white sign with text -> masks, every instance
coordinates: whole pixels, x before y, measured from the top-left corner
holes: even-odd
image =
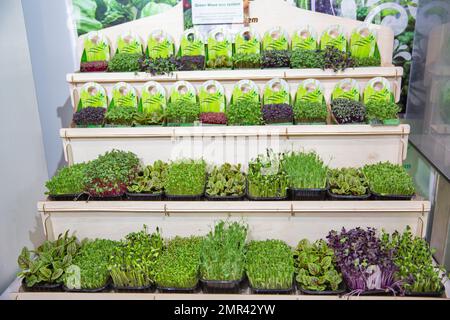
[[[215,24],[235,24],[244,23],[244,0],[192,0],[192,16],[194,25]]]

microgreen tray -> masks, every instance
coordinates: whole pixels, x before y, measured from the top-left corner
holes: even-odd
[[[93,289],[71,289],[67,288],[64,284],[63,287],[62,287],[65,292],[69,292],[90,293],[96,293],[109,291],[111,283],[111,279],[109,279],[107,280],[105,285],[99,288]]]
[[[289,198],[294,201],[317,201],[326,200],[328,188],[320,189],[295,189],[292,188],[288,189]]]
[[[334,194],[329,190],[327,190],[328,198],[329,196],[330,200],[349,201],[359,201],[368,200],[371,198],[371,194],[369,193],[365,195],[360,196],[346,195],[340,195]]]
[[[266,123],[266,125],[273,126],[280,126],[293,125],[293,122],[280,122],[278,123]]]
[[[167,125],[167,127],[192,127],[197,126],[193,123],[178,123],[168,122]]]
[[[132,201],[162,201],[164,193],[149,194],[151,193],[126,193],[126,196],[127,200]]]
[[[394,292],[387,290],[377,289],[379,290],[368,290],[353,295],[357,296],[393,296],[394,294]],[[348,294],[351,295],[353,294]]]
[[[371,192],[372,197],[370,197],[374,200],[391,201],[409,201],[415,196],[413,195],[408,196],[402,195],[383,195],[373,192]]]
[[[62,287],[61,284],[55,284],[43,283],[35,285],[31,287],[27,286],[24,278],[22,281],[22,287],[24,291],[31,292],[58,292],[62,291]]]
[[[328,124],[324,121],[325,122],[321,122],[317,121],[319,122],[296,122],[295,125],[326,125]]]
[[[247,198],[252,201],[283,201],[288,199],[288,197],[287,195],[283,197],[266,197],[268,198],[252,197],[248,192],[247,194]]]
[[[441,291],[435,292],[405,292],[405,296],[414,297],[428,297],[432,298],[432,297],[436,298],[441,297],[444,295],[445,291],[445,287],[443,285],[440,290]]]
[[[50,201],[82,201],[87,199],[87,195],[83,193],[79,194],[74,194],[56,195],[49,195],[48,197]]]
[[[317,291],[305,289],[298,283],[297,284],[298,289],[302,294],[309,295],[342,295],[346,293],[347,292],[347,288],[344,282],[341,282],[341,283],[336,291],[331,290]]]
[[[167,194],[165,195],[168,201],[199,201],[203,200],[204,194],[196,195],[171,195]]]
[[[244,281],[244,278],[243,278],[239,280],[227,281],[205,280],[200,280],[203,290],[206,293],[216,293],[235,294],[240,293],[242,285]]]
[[[87,201],[122,201],[123,199],[123,195],[119,195],[121,196],[117,196],[99,197],[88,197]]]

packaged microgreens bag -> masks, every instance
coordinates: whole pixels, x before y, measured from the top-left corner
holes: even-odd
[[[241,100],[244,100],[258,102],[260,101],[260,93],[259,88],[256,84],[256,83],[250,80],[240,80],[234,87],[231,100],[233,104],[233,102],[237,102]]]
[[[169,98],[170,102],[176,102],[180,100],[185,101],[189,101],[195,103],[197,102],[196,90],[192,84],[186,81],[177,81],[172,87],[170,92],[170,96]]]
[[[249,27],[245,27],[238,32],[235,36],[234,43],[235,41],[235,54],[261,54],[261,42],[259,34]]]
[[[80,99],[77,107],[77,111],[81,111],[81,109],[91,107],[107,108],[108,105],[106,92],[104,88],[98,84],[93,82],[90,82],[83,85],[80,91]]]
[[[360,101],[360,91],[359,86],[356,80],[347,78],[338,82],[335,87],[332,93],[332,100],[339,98],[347,99],[356,101]]]
[[[141,97],[141,101],[140,105],[141,111],[147,114],[152,114],[156,113],[161,114],[164,112],[167,103],[166,98],[166,91],[162,85],[154,81],[150,81],[145,84],[142,89]]]
[[[363,95],[364,99],[364,104],[367,104],[371,102],[381,101],[390,102],[394,102],[394,96],[391,89],[391,85],[389,81],[385,78],[381,77],[377,77],[370,80],[365,87]]]
[[[221,113],[225,112],[226,104],[226,99],[224,87],[218,82],[214,80],[209,80],[203,84],[200,88],[199,93],[199,97],[201,112],[204,113],[208,113],[212,112],[217,113]]]
[[[160,29],[151,32],[147,40],[146,56],[152,59],[157,59],[162,58],[167,59],[175,54],[175,46],[173,38],[168,34],[164,31]]]
[[[125,33],[118,36],[117,41],[117,48],[116,53],[141,54],[143,51],[141,38],[130,31]]]
[[[331,26],[330,26],[322,33],[320,41],[320,49],[324,50],[328,47],[333,47],[341,51],[347,51],[347,40],[342,27],[339,25],[333,25]]]
[[[286,31],[284,30],[280,27],[276,27],[269,30],[265,33],[263,38],[262,43],[263,50],[271,51],[272,50],[288,50],[289,48],[289,37]]]
[[[351,33],[350,42],[350,51],[352,57],[361,58],[379,57],[380,55],[378,48],[376,34],[375,30],[371,30],[367,24],[363,24],[363,25],[357,28]]]
[[[113,109],[115,107],[123,107],[138,108],[138,97],[135,88],[129,84],[124,82],[120,82],[113,86],[112,93],[112,97],[110,105],[110,109]]]
[[[314,103],[318,103],[322,104],[325,103],[324,88],[320,81],[313,79],[306,79],[299,84],[298,89],[296,93],[296,101],[301,101]]]
[[[84,42],[84,47],[81,62],[107,61],[111,60],[110,59],[110,45],[108,40],[102,33],[98,32],[91,32],[86,35]]]
[[[231,68],[233,64],[232,63],[232,56],[233,52],[232,41],[231,36],[228,31],[221,27],[219,27],[214,29],[209,33],[208,38],[207,64],[208,68]]]
[[[293,35],[292,36],[292,50],[316,50],[318,46],[317,41],[317,34],[313,28],[312,27],[308,25],[298,29],[294,31]]]

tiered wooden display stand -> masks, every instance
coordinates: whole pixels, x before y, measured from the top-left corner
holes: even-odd
[[[343,201],[299,202],[291,201],[269,202],[92,202],[57,202],[43,201],[38,204],[47,238],[52,239],[65,230],[75,231],[79,237],[120,239],[130,232],[140,229],[143,224],[161,228],[164,237],[199,235],[206,234],[215,221],[227,218],[246,221],[250,226],[249,239],[279,238],[294,246],[303,238],[314,240],[325,237],[330,230],[335,229],[370,226],[392,232],[410,226],[417,236],[425,236],[431,203],[417,198],[412,201]],[[146,164],[159,159],[168,160],[178,156],[203,158],[212,163],[244,163],[269,147],[277,151],[296,149],[316,150],[332,167],[357,166],[384,161],[400,164],[406,157],[409,129],[409,125],[374,127],[367,125],[339,125],[293,126],[232,127],[203,127],[181,128],[159,127],[137,128],[62,129],[60,134],[64,144],[66,159],[70,164],[91,160],[110,149],[128,150],[137,154]],[[109,90],[115,82],[124,81],[132,84],[139,90],[146,81],[155,80],[169,86],[178,80],[187,80],[197,85],[211,79],[219,80],[230,94],[232,85],[241,79],[250,79],[261,85],[275,77],[286,79],[294,92],[300,80],[313,77],[324,83],[327,94],[340,79],[349,77],[357,80],[362,88],[372,77],[383,76],[392,83],[397,101],[400,93],[402,69],[392,66],[393,33],[389,28],[373,25],[377,32],[383,67],[351,69],[336,73],[317,69],[301,70],[278,69],[272,70],[232,70],[185,72],[177,72],[169,76],[152,77],[147,74],[118,73],[68,74],[67,79],[70,84],[73,105],[77,106],[79,89],[85,82],[96,81]],[[281,25],[291,34],[299,24],[311,24],[319,33],[331,24],[341,24],[348,33],[361,22],[296,9],[280,0],[258,0],[251,3],[251,15],[260,21],[252,26],[261,34],[272,26]],[[333,296],[329,297],[300,295],[282,296],[248,295],[212,295],[200,294],[186,295],[101,293],[95,294],[18,292],[14,297],[23,299],[226,299],[369,299],[365,297]],[[183,32],[182,17],[182,4],[163,14],[103,30],[104,34],[113,42],[121,32],[132,30],[145,39],[150,30],[163,27],[177,40]],[[376,297],[380,299],[403,299],[398,297]]]

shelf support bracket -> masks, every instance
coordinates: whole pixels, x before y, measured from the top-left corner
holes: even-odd
[[[170,217],[170,214],[167,209],[167,204],[164,204],[164,216],[166,217]]]
[[[43,209],[41,213],[41,217],[43,228],[44,234],[46,239],[49,240],[49,235],[47,226],[47,222],[51,215],[46,212],[45,203],[43,205]]]

